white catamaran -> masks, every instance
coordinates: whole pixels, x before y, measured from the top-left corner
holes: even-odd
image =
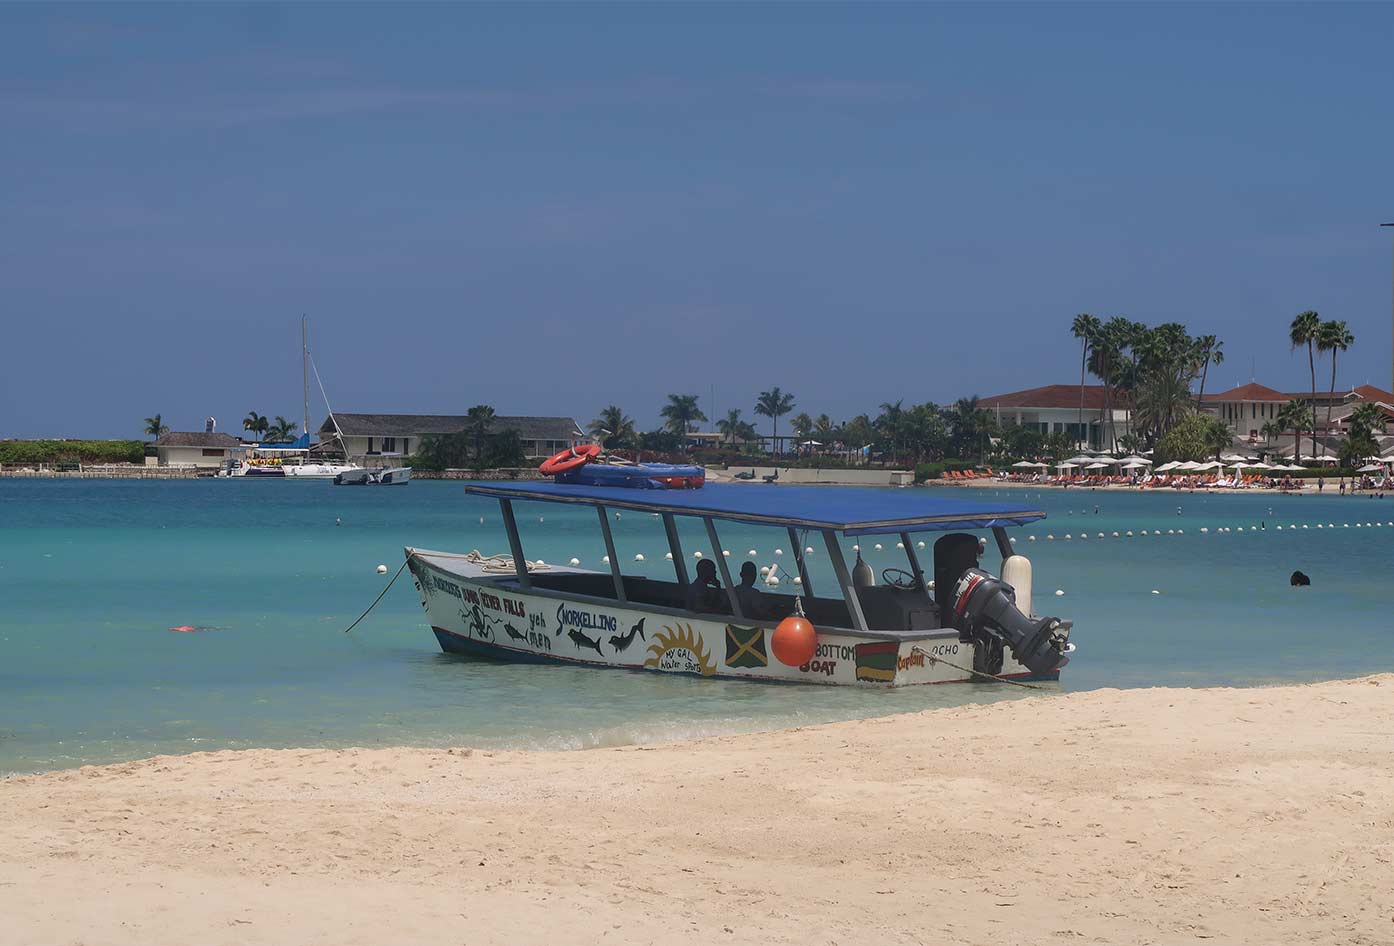
[[[470,483],[466,492],[498,499],[511,555],[488,558],[412,548],[404,550],[429,623],[444,651],[503,659],[758,680],[869,686],[893,686],[968,681],[979,677],[1056,679],[1074,646],[1068,642],[1070,622],[1031,615],[1031,566],[1012,546],[1005,529],[1043,518],[1045,513],[1022,506],[946,500],[925,492],[897,492],[841,487],[759,487],[731,484],[686,489],[632,488],[572,482]],[[527,561],[512,508],[515,501],[559,503],[595,508],[609,571],[596,571]],[[797,571],[798,596],[733,584],[716,525],[726,521],[775,527],[787,534]],[[616,509],[656,514],[663,522],[674,572],[672,582],[622,573],[609,520]],[[886,569],[879,586],[863,561],[850,571],[838,536],[897,536],[906,556],[905,569]],[[689,575],[676,518],[699,519],[709,545],[695,577]],[[836,588],[813,587],[802,541],[817,532],[835,576]],[[981,539],[967,530],[989,530],[1003,559],[999,579],[980,569]],[[933,583],[927,580],[911,537],[922,532],[944,532],[933,546]]]

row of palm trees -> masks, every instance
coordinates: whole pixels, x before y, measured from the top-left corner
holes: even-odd
[[[908,405],[902,400],[882,404],[876,418],[862,413],[845,422],[835,422],[827,413],[815,417],[801,411],[789,421],[797,441],[815,441],[823,446],[838,443],[853,450],[871,447],[888,459],[918,461],[953,455],[985,457],[991,438],[999,432],[993,413],[980,407],[976,395],[944,408],[932,403]],[[633,420],[618,404],[605,407],[587,427],[592,435],[602,438],[607,447],[632,446],[641,440]],[[707,418],[694,395],[672,394],[660,412],[665,421],[665,430],[676,441]],[[795,396],[776,387],[760,393],[753,413],[771,419],[771,439],[777,443],[779,418],[793,412]],[[744,418],[743,409],[732,408],[714,424],[725,442],[733,447],[757,442],[759,437],[754,424]]]
[[[1311,392],[1316,393],[1315,367],[1316,355],[1329,353],[1331,361],[1330,385],[1327,406],[1326,427],[1329,433],[1336,381],[1337,354],[1348,350],[1355,340],[1346,322],[1342,320],[1323,321],[1317,311],[1307,310],[1298,314],[1292,321],[1289,328],[1289,339],[1294,351],[1305,346],[1309,356],[1309,369],[1311,380]],[[1317,454],[1315,411],[1309,422],[1301,429],[1310,431],[1313,455]]]
[[[699,406],[699,395],[668,394],[666,404],[659,410],[666,430],[680,440],[696,429],[696,424],[710,420]],[[591,434],[602,438],[606,446],[625,446],[638,440],[635,422],[618,405],[610,404],[587,427]],[[772,419],[771,439],[777,443],[778,419],[792,411],[795,403],[794,395],[775,387],[759,394],[753,413]],[[743,419],[741,409],[733,409],[716,422],[717,429],[731,445],[749,443],[759,438],[753,424]],[[795,432],[805,439],[817,424],[805,413],[795,418]],[[831,429],[830,419],[826,424]]]
[[[296,438],[296,424],[279,415],[272,420],[254,411],[250,411],[243,421],[243,429],[256,435],[262,443],[284,443],[292,441]]]
[[[1086,375],[1092,374],[1102,383],[1104,396],[1100,412],[1100,430],[1110,447],[1119,444],[1114,416],[1115,402],[1125,404],[1128,428],[1140,443],[1153,443],[1194,411],[1203,398],[1210,366],[1224,362],[1223,342],[1214,335],[1191,336],[1182,324],[1171,322],[1153,327],[1118,315],[1105,321],[1085,312],[1074,317],[1071,328],[1073,336],[1081,342],[1080,402],[1078,423],[1081,433],[1084,429]],[[1199,394],[1193,395],[1190,389],[1199,380]]]

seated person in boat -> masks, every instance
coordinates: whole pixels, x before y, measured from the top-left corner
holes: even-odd
[[[725,598],[718,578],[715,562],[710,559],[702,559],[697,562],[694,577],[688,586],[685,605],[687,610],[702,613],[714,613],[724,610]]]
[[[748,618],[758,617],[762,610],[762,602],[761,593],[755,586],[758,575],[757,565],[752,561],[747,561],[741,566],[740,575],[740,582],[735,590],[736,597],[739,602],[742,614]]]

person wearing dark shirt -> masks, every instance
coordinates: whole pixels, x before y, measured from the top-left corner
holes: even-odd
[[[758,575],[757,565],[752,561],[747,561],[741,566],[740,575],[740,582],[736,588],[735,593],[741,609],[742,615],[746,618],[758,618],[761,610],[761,594],[755,586]]]
[[[716,565],[711,559],[703,559],[698,561],[695,571],[695,575],[688,587],[686,595],[686,610],[702,613],[712,613],[721,610],[723,598],[721,586],[716,573]]]

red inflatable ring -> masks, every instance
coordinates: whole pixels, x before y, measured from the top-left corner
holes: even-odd
[[[556,475],[580,467],[601,454],[601,446],[593,443],[587,443],[568,448],[551,457],[540,465],[539,471],[546,475]]]

